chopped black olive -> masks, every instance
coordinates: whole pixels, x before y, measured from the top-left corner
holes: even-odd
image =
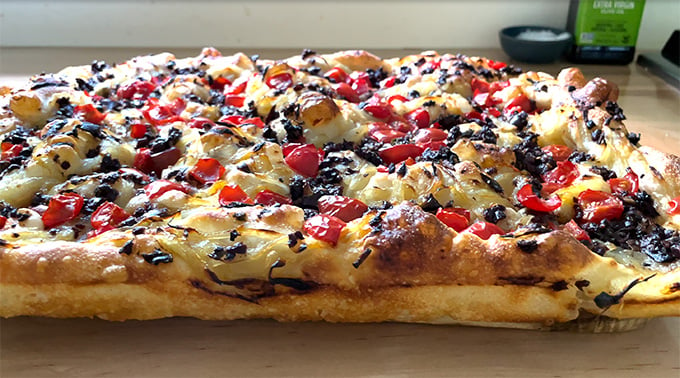
[[[556,167],[556,163],[551,154],[547,153],[540,148],[537,143],[537,134],[529,133],[521,142],[513,147],[516,159],[516,163],[515,164],[517,168],[526,170],[535,176],[539,177],[548,171],[553,169]]]
[[[92,198],[86,199],[83,206],[81,211],[84,215],[88,215],[93,213],[98,207],[106,201],[105,199],[96,197],[97,198]]]
[[[305,60],[309,57],[317,54],[316,51],[314,51],[310,49],[304,48],[301,54],[301,58],[304,60]]]
[[[522,251],[527,253],[531,253],[535,251],[538,247],[538,244],[536,240],[532,239],[522,239],[517,241],[517,247]]]
[[[226,261],[230,261],[234,259],[237,254],[245,254],[247,251],[247,246],[240,242],[236,242],[234,245],[226,247],[219,246],[215,248],[213,252],[208,255],[208,257],[218,260]]]
[[[485,220],[491,223],[495,224],[501,220],[506,218],[506,212],[505,214],[506,209],[503,205],[497,204],[487,209],[484,210],[483,213]]]
[[[627,138],[630,142],[631,144],[636,145],[639,143],[640,139],[640,134],[638,133],[630,132],[629,134],[628,132]]]
[[[288,247],[291,248],[295,247],[298,243],[298,241],[305,239],[301,231],[296,231],[296,232],[288,234]]]
[[[121,165],[118,159],[113,159],[110,154],[106,154],[102,157],[102,161],[100,167],[100,171],[104,173],[109,172],[118,171],[121,167]]]
[[[237,230],[232,230],[231,232],[230,230],[230,235],[229,237],[230,241],[234,241],[235,239],[241,235]]]
[[[599,175],[606,181],[610,180],[612,178],[617,178],[617,177],[616,173],[603,166],[594,166],[590,168],[590,171]]]
[[[111,172],[107,174],[106,174],[101,177],[101,182],[107,184],[112,184],[116,182],[120,177],[120,173],[118,172]]]
[[[487,124],[484,124],[479,131],[474,132],[470,138],[472,140],[480,140],[486,143],[496,144],[497,140],[497,136],[493,131],[491,126]]]
[[[95,148],[91,149],[86,152],[86,158],[93,158],[99,155],[101,148],[100,146],[96,146]]]
[[[95,189],[94,194],[95,196],[103,199],[107,201],[112,202],[118,197],[119,193],[118,191],[107,184],[102,184]]]
[[[589,161],[593,160],[593,159],[592,155],[579,151],[575,151],[569,156],[568,160],[575,163],[581,163],[579,162]]]
[[[423,210],[427,212],[433,213],[437,211],[438,209],[442,207],[442,206],[434,196],[431,192],[430,194],[428,194],[424,202],[420,205]]]
[[[408,169],[405,163],[402,163],[399,167],[396,172],[399,177],[403,177],[407,175]]]
[[[624,114],[622,109],[618,104],[618,103],[610,101],[605,102],[605,109],[612,117],[612,119],[619,121],[625,120],[626,118]]]
[[[358,156],[371,163],[377,166],[383,164],[382,157],[381,159],[378,152],[382,146],[382,143],[379,142],[372,139],[366,138],[361,143],[354,151]]]
[[[31,201],[31,206],[47,205],[48,204],[51,197],[40,193],[36,193],[33,197]]]
[[[488,185],[497,193],[503,193],[503,189],[497,181],[490,177],[485,174],[481,174],[481,177],[484,182]]]
[[[524,111],[520,111],[520,112],[513,115],[512,116],[508,121],[508,122],[516,127],[518,131],[523,131],[528,125],[528,114]]]
[[[121,248],[119,251],[120,254],[124,254],[129,255],[132,253],[133,249],[133,240],[128,240]]]
[[[90,134],[96,138],[101,139],[103,139],[105,136],[101,130],[101,126],[93,123],[87,122],[82,122],[82,124],[78,127],[82,130]]]
[[[132,233],[134,235],[140,235],[145,233],[146,231],[146,227],[140,226],[133,228]]]
[[[591,134],[592,140],[599,144],[605,144],[605,136],[603,131],[601,130],[603,129],[595,129]]]
[[[233,214],[233,217],[237,220],[242,221],[246,221],[247,219],[247,217],[245,213],[241,212],[237,212]]]
[[[142,254],[142,256],[146,262],[154,265],[158,265],[162,263],[170,263],[173,261],[173,257],[171,254],[164,252],[159,249],[155,249],[152,253]]]

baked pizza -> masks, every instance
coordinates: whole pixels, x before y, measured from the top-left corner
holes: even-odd
[[[99,61],[33,77],[22,87],[0,89],[0,316],[96,317],[115,320],[186,316],[207,319],[268,318],[289,321],[375,322],[390,321],[543,328],[589,321],[620,330],[647,317],[680,316],[680,158],[639,145],[640,135],[626,130],[615,84],[601,78],[586,79],[577,68],[564,69],[557,77],[478,57],[429,52],[385,60],[361,50],[322,54],[311,51],[278,62],[240,53],[227,57],[208,47],[196,57],[179,59],[169,53],[137,57],[117,65]]]

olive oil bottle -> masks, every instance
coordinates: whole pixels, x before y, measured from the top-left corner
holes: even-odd
[[[568,17],[567,28],[574,36],[574,42],[568,55],[570,61],[580,63],[626,64],[633,61],[638,33],[645,3],[645,0],[571,0]]]

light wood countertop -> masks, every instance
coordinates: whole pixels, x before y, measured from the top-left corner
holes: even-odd
[[[621,334],[587,334],[386,323],[375,324],[281,323],[263,320],[219,322],[177,318],[143,322],[135,321],[112,323],[99,320],[77,319],[12,318],[0,320],[0,377],[131,377],[225,377],[382,376],[547,377],[680,377],[680,318],[654,319],[641,329]],[[670,153],[680,154],[680,93],[642,68],[632,64],[628,66],[580,66],[587,77],[602,76],[618,84],[621,91],[620,104],[628,118],[626,124],[629,130],[642,133],[642,143]],[[86,64],[95,59],[118,62],[139,54],[159,52],[163,49],[112,49],[2,48],[0,52],[0,85],[10,85],[42,71],[53,72],[67,65]],[[457,52],[503,60],[508,59],[500,50],[461,50]],[[537,66],[518,64],[522,68],[544,71],[556,75],[568,62]],[[262,57],[279,58],[297,54],[297,49],[259,50]],[[385,50],[375,52],[382,57],[398,56],[418,51],[412,50]],[[199,49],[178,49],[171,51],[179,57],[198,55]],[[222,49],[224,55],[234,50]]]

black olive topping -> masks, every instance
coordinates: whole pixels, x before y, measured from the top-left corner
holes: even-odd
[[[152,253],[142,254],[142,256],[146,262],[154,265],[158,265],[162,263],[170,263],[173,261],[173,257],[171,254],[164,252],[159,249],[155,249]]]
[[[237,230],[231,230],[230,233],[229,237],[230,241],[234,241],[235,239],[241,235]]]
[[[128,240],[121,248],[119,252],[120,254],[124,254],[129,255],[132,253],[133,249],[133,240]]]
[[[501,220],[506,218],[506,209],[504,205],[496,204],[485,210],[483,212],[484,217],[486,221],[495,224]]]

